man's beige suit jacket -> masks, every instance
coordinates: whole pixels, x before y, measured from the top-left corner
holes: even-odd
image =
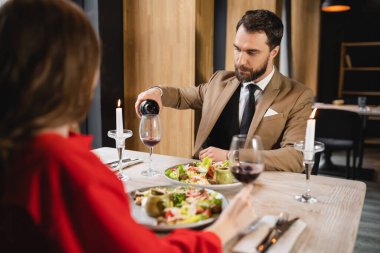
[[[257,101],[255,114],[252,120],[249,131],[247,135],[249,139],[258,134],[262,140],[264,148],[265,170],[292,171],[298,172],[302,171],[302,155],[291,146],[296,141],[304,140],[307,120],[311,113],[313,94],[312,90],[301,84],[284,76],[276,70],[273,77],[263,92],[261,98]],[[168,87],[161,87],[163,91],[162,101],[164,106],[180,109],[189,109],[202,110],[202,115],[195,143],[195,156],[199,153],[202,145],[210,133],[214,126],[223,109],[236,89],[239,87],[240,83],[233,72],[227,71],[217,71],[208,82],[195,87],[182,88]]]

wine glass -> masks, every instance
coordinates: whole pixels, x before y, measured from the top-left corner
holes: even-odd
[[[141,122],[140,120],[139,132],[140,138],[144,145],[148,147],[150,151],[149,158],[149,168],[148,170],[144,170],[141,174],[145,176],[153,176],[159,174],[159,171],[155,170],[152,169],[152,159],[153,147],[159,143],[161,139],[161,126],[159,116],[155,114],[148,114],[146,115],[142,115]]]
[[[229,160],[231,171],[237,180],[241,182],[246,184],[254,182],[262,172],[264,168],[264,164],[262,154],[263,149],[261,139],[259,136],[255,136],[247,142],[247,135],[234,135],[230,147],[229,156]]]

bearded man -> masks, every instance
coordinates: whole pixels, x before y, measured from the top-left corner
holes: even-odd
[[[281,19],[268,10],[247,11],[237,24],[234,45],[234,59],[235,71],[216,71],[208,82],[195,87],[181,88],[155,86],[139,94],[135,106],[137,115],[139,106],[143,100],[148,99],[156,100],[160,106],[170,107],[180,109],[191,109],[202,110],[202,115],[195,143],[194,156],[201,159],[207,156],[216,161],[228,159],[228,151],[232,137],[238,134],[247,134],[247,142],[255,135],[260,136],[263,144],[264,152],[265,170],[292,171],[298,172],[302,171],[302,155],[292,147],[293,142],[304,140],[307,120],[311,112],[313,97],[312,91],[304,85],[288,78],[281,74],[274,66],[274,59],[278,54],[283,33],[283,25]]]

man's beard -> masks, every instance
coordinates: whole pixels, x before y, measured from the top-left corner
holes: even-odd
[[[254,71],[253,69],[244,67],[244,66],[237,67],[235,63],[235,75],[240,82],[250,82],[255,80],[261,76],[265,73],[268,65],[269,57],[268,57],[264,63],[264,64],[260,66],[258,70]],[[245,71],[249,72],[249,75],[242,75],[239,71],[239,69],[243,71]]]

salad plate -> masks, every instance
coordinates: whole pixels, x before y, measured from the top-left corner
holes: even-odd
[[[212,159],[206,157],[201,161],[197,161],[190,163],[185,164],[181,164],[167,168],[164,172],[164,177],[172,183],[180,185],[204,187],[215,190],[222,190],[229,189],[241,186],[241,183],[236,180],[230,172],[230,179],[228,183],[225,182],[221,183],[216,180],[216,174],[222,169],[227,169],[229,165],[229,161],[216,162],[212,162]]]
[[[221,211],[228,205],[228,201],[222,194],[207,188],[188,186],[162,186],[143,188],[129,193],[132,215],[137,222],[156,232],[167,232],[175,229],[186,228],[199,228],[210,224],[215,221]],[[147,200],[152,193],[152,191],[159,191],[168,195],[169,201],[162,213],[159,217],[151,217],[147,208]]]

